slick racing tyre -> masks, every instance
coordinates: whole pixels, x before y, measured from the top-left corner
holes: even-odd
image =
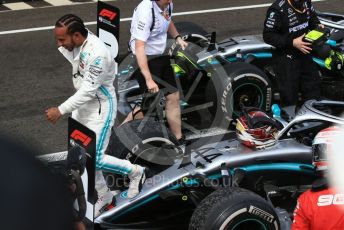
[[[270,204],[261,197],[248,190],[242,188],[235,187],[231,188],[222,188],[212,193],[201,202],[192,215],[188,230],[222,230],[226,229],[231,230],[239,230],[243,229],[248,230],[258,230],[263,229],[275,230],[279,229],[279,223],[278,218],[273,208]]]
[[[272,97],[271,88],[271,83],[265,73],[253,65],[243,62],[239,62],[237,63],[226,63],[223,67],[227,75],[228,76],[219,76],[213,77],[211,81],[208,82],[206,93],[207,101],[212,101],[216,106],[212,108],[212,113],[223,113],[222,117],[229,121],[229,122],[241,115],[241,105],[248,107],[255,107],[268,112],[270,109]]]

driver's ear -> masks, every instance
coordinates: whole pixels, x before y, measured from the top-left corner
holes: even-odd
[[[74,32],[72,36],[75,38],[81,37],[79,36],[82,35],[78,32]]]
[[[81,41],[83,37],[80,32],[74,32],[72,35],[74,41]]]

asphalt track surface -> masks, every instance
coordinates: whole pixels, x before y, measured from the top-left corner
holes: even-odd
[[[96,2],[67,6],[37,8],[28,10],[8,11],[0,12],[0,131],[36,147],[39,153],[52,153],[66,150],[67,142],[67,116],[63,117],[55,126],[46,121],[44,112],[46,108],[58,105],[74,93],[71,78],[71,66],[57,50],[51,27],[59,17],[67,13],[73,13],[79,15],[86,22],[94,22],[96,18]],[[200,14],[189,14],[173,17],[174,22],[185,21],[194,22],[202,26],[209,32],[216,31],[218,36],[218,41],[231,36],[257,34],[262,32],[264,18],[267,8],[266,6],[257,8],[212,12]],[[174,0],[175,13],[193,11],[253,5],[268,4],[274,2],[271,0]],[[344,14],[344,0],[325,0],[320,2],[315,2],[314,5],[317,10]],[[133,10],[139,1],[135,0],[117,0],[109,3],[119,7],[121,11],[121,18],[131,18]],[[121,22],[120,41],[120,54],[125,54],[129,35],[130,20]],[[13,32],[17,29],[49,27],[48,29],[28,32]],[[95,23],[87,27],[92,31],[96,31]]]

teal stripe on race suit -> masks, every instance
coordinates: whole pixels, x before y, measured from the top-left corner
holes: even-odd
[[[102,167],[100,168],[105,171],[114,173],[119,174],[124,174],[126,175],[130,173],[132,171],[126,168],[117,167],[113,165],[108,165],[110,164],[103,163]]]
[[[131,170],[130,170],[126,168],[119,167],[118,165],[106,164],[106,162],[103,162],[102,151],[102,150],[106,136],[111,129],[109,129],[110,127],[111,122],[113,118],[112,113],[113,115],[113,100],[110,94],[105,87],[101,86],[100,89],[101,91],[108,99],[110,106],[109,114],[108,114],[105,125],[102,129],[100,137],[97,144],[96,155],[96,168],[101,170],[104,169],[104,170],[116,173],[126,174],[130,173]],[[97,159],[101,159],[100,161]]]

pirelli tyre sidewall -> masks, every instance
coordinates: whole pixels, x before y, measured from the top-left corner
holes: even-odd
[[[189,230],[217,230],[228,229],[232,230],[249,229],[262,229],[275,230],[279,229],[279,223],[277,215],[271,205],[261,197],[248,190],[240,188],[223,188],[214,192],[204,199],[196,209],[192,216],[189,227]]]
[[[255,66],[244,62],[239,62],[237,63],[226,63],[223,67],[227,76],[222,76],[212,79],[212,84],[209,84],[206,92],[209,99],[214,98],[214,95],[218,95],[216,103],[217,103],[217,108],[216,113],[222,113],[224,118],[228,121],[232,121],[232,119],[236,119],[240,114],[240,102],[249,107],[257,107],[264,111],[269,111],[271,106],[272,94],[271,83],[266,74]],[[216,92],[214,92],[214,84]]]

